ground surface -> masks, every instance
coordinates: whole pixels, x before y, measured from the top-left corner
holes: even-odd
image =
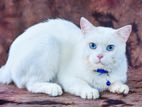
[[[66,107],[64,106],[71,107],[109,107],[142,107],[142,69],[139,69],[135,70],[129,70],[129,77],[128,84],[130,87],[130,91],[129,95],[126,96],[122,95],[112,94],[108,92],[101,93],[101,98],[96,100],[84,100],[78,97],[77,97],[67,94],[66,93],[59,97],[49,97],[48,95],[42,94],[32,94],[28,92],[24,89],[19,89],[14,86],[16,85],[0,85],[0,107],[48,107]]]

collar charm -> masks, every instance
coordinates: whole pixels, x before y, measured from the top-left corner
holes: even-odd
[[[111,82],[108,80],[107,79],[106,85],[109,86],[111,85]]]

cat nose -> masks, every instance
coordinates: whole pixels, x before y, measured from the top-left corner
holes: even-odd
[[[100,59],[104,58],[103,57],[103,56],[104,55],[100,54],[96,56]]]

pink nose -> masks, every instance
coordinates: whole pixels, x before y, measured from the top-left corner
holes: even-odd
[[[97,57],[100,59],[104,58],[103,57],[102,53],[101,55],[100,53]]]

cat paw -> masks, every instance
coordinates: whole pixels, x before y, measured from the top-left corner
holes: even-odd
[[[116,83],[112,84],[109,88],[110,92],[115,93],[122,94],[120,93],[124,94],[128,94],[129,90],[129,87],[127,85],[120,83]]]
[[[80,97],[84,99],[95,99],[99,98],[99,91],[95,89],[91,88],[86,88],[88,89],[84,89],[80,91]]]
[[[55,96],[62,95],[63,92],[61,87],[57,84],[52,84],[48,89],[47,91],[46,89],[46,93],[50,95],[51,96]]]

